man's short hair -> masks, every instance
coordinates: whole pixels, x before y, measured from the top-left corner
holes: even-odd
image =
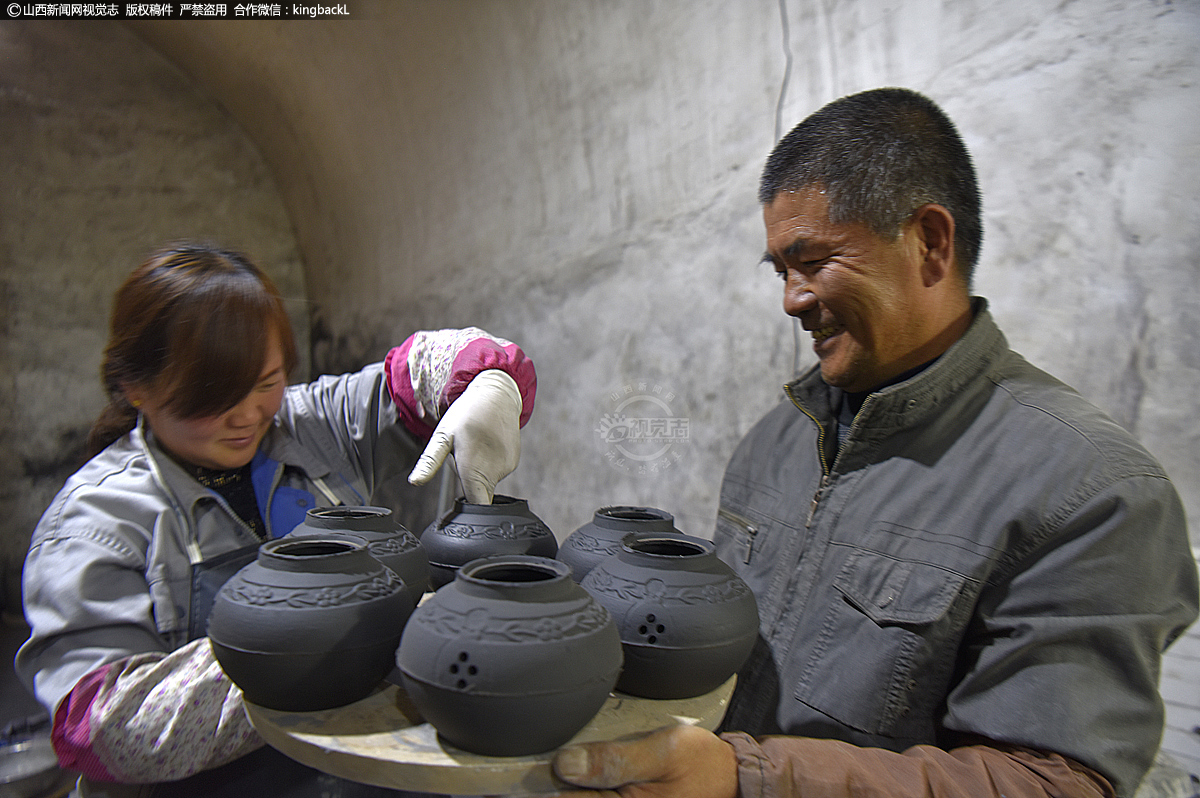
[[[805,119],[781,139],[768,158],[760,184],[759,201],[769,205],[780,192],[818,186],[826,191],[832,223],[863,223],[879,235],[893,238],[916,209],[931,202],[945,207],[955,219],[955,254],[965,283],[970,288],[982,241],[981,199],[971,158],[952,121],[930,98],[904,88],[882,88],[850,95],[829,103]]]

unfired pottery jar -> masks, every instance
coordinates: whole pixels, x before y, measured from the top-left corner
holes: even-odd
[[[455,499],[453,508],[440,519],[429,525],[420,537],[429,559],[432,585],[435,590],[452,581],[458,568],[464,564],[480,557],[514,554],[554,557],[558,548],[557,541],[550,529],[531,511],[526,500],[497,494],[490,505],[468,503],[462,498]]]
[[[624,536],[633,532],[677,532],[672,514],[656,508],[632,506],[607,506],[596,511],[592,521],[575,530],[563,542],[559,548],[556,558],[571,565],[574,580],[579,583],[595,565],[606,557],[616,554],[619,550]]]
[[[364,543],[338,538],[283,538],[263,543],[256,559],[229,579],[218,594],[209,619],[208,633],[216,658],[228,677],[243,690],[246,700],[268,708],[289,711],[312,711],[345,705],[368,695],[392,668],[394,652],[414,605],[398,576],[369,554]]]
[[[552,750],[569,741],[602,707],[618,677],[622,659],[622,645],[610,614],[570,578],[569,566],[549,558],[509,555],[479,559],[460,568],[454,581],[434,593],[413,614],[397,651],[396,662],[408,695],[427,721],[452,745],[471,752],[499,756],[520,756]]]
[[[290,533],[290,537],[333,536],[347,536],[365,543],[369,554],[394,571],[400,577],[415,605],[430,587],[430,569],[427,555],[418,538],[395,519],[390,508],[375,506],[338,506],[312,509],[307,512],[305,521]]]
[[[683,698],[702,695],[718,687],[739,669],[751,651],[758,632],[758,616],[755,598],[745,582],[717,557],[710,541],[678,533],[632,533],[624,538],[619,552],[597,564],[580,584],[611,612],[617,624],[624,650],[624,669],[617,685],[618,691],[649,698]]]

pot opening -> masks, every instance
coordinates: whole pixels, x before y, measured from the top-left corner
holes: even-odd
[[[632,509],[615,509],[613,510],[602,510],[601,513],[606,516],[611,518],[623,520],[646,521],[664,520],[663,516],[649,511]]]
[[[292,557],[321,557],[349,552],[358,548],[355,544],[347,542],[327,540],[320,540],[306,541],[299,540],[275,547],[274,554]]]
[[[559,574],[550,569],[532,565],[517,563],[500,563],[477,568],[472,570],[470,575],[475,579],[491,582],[524,583],[546,581],[556,578]]]
[[[702,546],[686,541],[661,538],[642,538],[625,543],[627,547],[636,552],[653,555],[669,557],[677,557],[694,556],[704,554],[705,550]]]
[[[342,519],[353,519],[377,517],[386,514],[378,510],[354,509],[342,507],[335,507],[333,508],[326,508],[309,511],[311,515],[321,518]]]

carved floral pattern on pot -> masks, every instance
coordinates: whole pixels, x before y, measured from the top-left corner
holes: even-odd
[[[537,538],[549,533],[549,529],[544,524],[537,522],[518,525],[508,522],[495,526],[472,526],[450,523],[439,528],[439,532],[444,535],[466,539],[481,539],[516,540]]]
[[[414,617],[413,623],[431,626],[435,634],[447,636],[460,636],[472,639],[519,643],[523,641],[562,639],[591,634],[612,622],[609,613],[598,604],[592,603],[580,610],[555,616],[494,620],[485,610],[477,608],[462,612],[441,607],[433,608]]]
[[[362,583],[339,589],[332,588],[289,590],[282,590],[249,583],[242,583],[232,586],[227,595],[228,599],[236,603],[264,606],[272,604],[285,604],[290,607],[299,608],[316,606],[332,607],[371,600],[391,595],[402,587],[402,582],[392,571],[388,570],[383,575]]]
[[[669,585],[661,579],[655,578],[640,582],[602,570],[589,582],[588,589],[593,593],[607,594],[626,601],[653,601],[665,606],[671,604],[691,605],[708,603],[714,604],[736,600],[750,592],[744,581],[736,577],[720,582],[698,586]]]

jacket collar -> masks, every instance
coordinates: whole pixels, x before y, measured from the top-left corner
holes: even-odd
[[[972,297],[973,320],[966,333],[929,367],[909,379],[870,394],[855,423],[881,435],[920,423],[939,412],[939,408],[989,370],[1008,350],[1007,341],[988,310],[986,298]],[[815,365],[801,377],[784,387],[791,400],[823,424],[832,422],[832,388],[821,379],[819,365]]]

